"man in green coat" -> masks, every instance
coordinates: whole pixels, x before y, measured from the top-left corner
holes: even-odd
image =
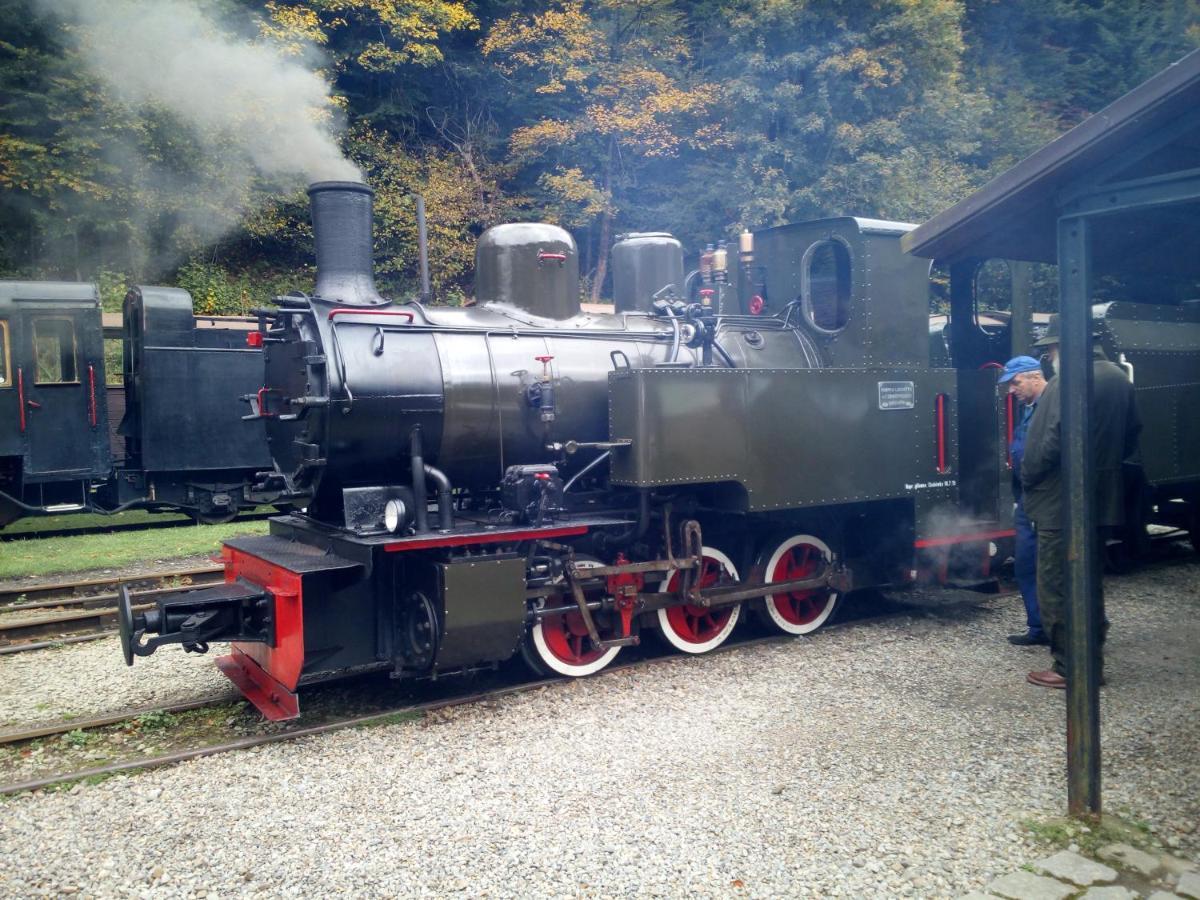
[[[1061,383],[1057,373],[1060,326],[1057,316],[1053,316],[1045,336],[1034,344],[1045,349],[1056,374],[1047,384],[1029,426],[1021,474],[1026,512],[1037,532],[1037,588],[1043,627],[1050,640],[1053,663],[1051,670],[1030,672],[1026,680],[1038,686],[1062,689],[1066,686],[1066,661],[1065,546],[1061,508]],[[1099,642],[1102,646],[1108,623],[1104,613],[1102,562],[1106,536],[1124,521],[1123,461],[1136,458],[1141,424],[1136,411],[1133,385],[1123,370],[1106,358],[1100,346],[1093,346],[1093,394],[1090,408],[1090,447],[1095,544],[1092,556],[1097,620],[1102,623]],[[1103,679],[1103,655],[1098,664]]]

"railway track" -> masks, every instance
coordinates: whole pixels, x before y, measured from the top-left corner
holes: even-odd
[[[89,639],[109,633],[115,627],[117,595],[115,588],[122,583],[143,587],[132,592],[136,608],[146,609],[157,596],[186,587],[198,587],[223,581],[223,568],[215,565],[166,570],[134,576],[79,580],[0,590],[0,654],[41,648],[51,643]]]
[[[528,678],[518,683],[382,708],[368,712],[207,745],[125,760],[91,768],[60,772],[0,785],[0,797],[61,784],[173,765],[180,762],[358,727],[384,724],[431,711],[511,696],[570,681],[567,676]],[[189,711],[240,699],[240,695],[224,695],[164,706],[125,711],[88,720],[77,720],[0,733],[0,746],[19,744],[76,731],[114,726],[154,713]],[[682,659],[674,654],[656,655],[611,665],[591,678],[603,677],[657,662]],[[789,635],[773,635],[732,641],[712,651],[708,655],[790,640]]]
[[[202,746],[129,759],[85,769],[57,772],[0,785],[0,796],[121,773],[163,767],[193,759],[351,728],[383,724],[429,711],[505,697],[574,680],[564,676],[537,678],[523,671],[520,676],[508,675],[508,682],[482,690],[463,691],[452,685],[450,695],[421,699],[399,705],[380,704],[380,708],[308,724],[285,725],[283,729]],[[0,748],[76,732],[119,726],[143,716],[201,709],[241,699],[240,695],[231,693],[160,706],[138,708],[87,719],[77,719],[0,732]],[[913,612],[913,605],[881,596],[870,610],[859,607],[825,628],[831,630]],[[659,662],[688,659],[672,652],[645,648],[631,654],[633,658],[612,664],[592,677],[603,677]],[[795,640],[786,634],[737,637],[704,656]],[[419,687],[432,691],[445,690],[453,681],[441,680],[421,682]],[[975,606],[992,598],[975,594],[976,599],[949,603],[947,607],[964,603]],[[964,596],[973,592],[961,591]]]
[[[536,678],[529,676],[517,683],[392,706],[318,722],[196,747],[124,760],[90,768],[59,772],[0,785],[0,797],[65,783],[166,766],[193,759],[351,728],[382,724],[429,711],[505,697],[572,680],[566,677]],[[0,747],[14,746],[78,731],[87,731],[116,726],[153,714],[184,712],[241,700],[240,695],[230,693],[159,706],[137,708],[90,718],[37,725],[27,728],[0,732]],[[822,629],[831,630],[882,620],[924,608],[924,616],[939,617],[958,608],[968,607],[992,611],[990,604],[1005,595],[987,595],[964,589],[952,592],[961,595],[957,600],[950,598],[932,608],[881,594],[868,612],[862,605]],[[603,677],[657,662],[687,659],[676,654],[651,652],[611,665],[592,677]],[[773,634],[733,639],[705,656],[795,640],[788,635]],[[1170,566],[1177,559],[1160,557],[1148,563],[1148,569]],[[448,684],[445,680],[428,684]]]

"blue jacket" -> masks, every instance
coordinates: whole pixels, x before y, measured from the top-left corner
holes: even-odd
[[[1030,422],[1037,405],[1036,400],[1033,404],[1027,405],[1022,404],[1017,423],[1014,428],[1013,437],[1009,450],[1011,459],[1013,494],[1019,504],[1022,499],[1022,488],[1020,474],[1025,451],[1026,440]]]

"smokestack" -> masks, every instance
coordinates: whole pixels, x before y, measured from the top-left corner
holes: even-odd
[[[373,188],[357,182],[330,181],[314,183],[308,187],[313,221],[317,266],[316,296],[348,305],[378,305],[386,302],[376,291],[373,273]]]

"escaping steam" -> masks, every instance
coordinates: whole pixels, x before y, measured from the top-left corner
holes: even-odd
[[[306,180],[361,180],[361,172],[341,154],[332,134],[329,85],[300,60],[280,58],[271,48],[235,39],[187,0],[37,0],[44,10],[83,27],[73,29],[84,57],[96,76],[108,84],[120,100],[134,107],[163,107],[195,131],[190,137],[210,152],[244,156],[260,174],[283,179],[302,177]]]

